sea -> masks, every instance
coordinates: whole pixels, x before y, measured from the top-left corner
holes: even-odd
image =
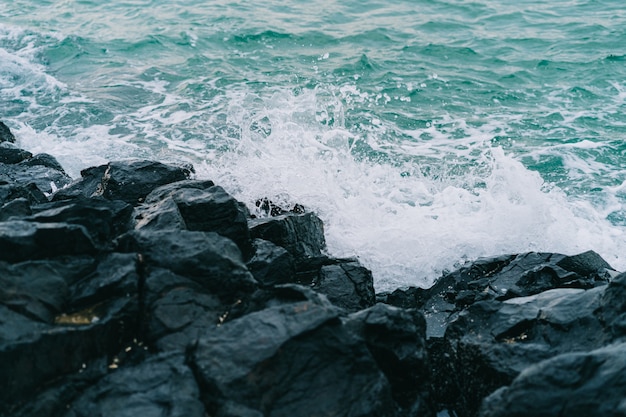
[[[115,160],[139,158],[194,165],[197,178],[213,180],[259,215],[255,202],[264,197],[286,208],[298,203],[324,220],[329,255],[355,258],[372,271],[378,292],[405,286],[429,287],[440,275],[478,258],[531,251],[557,252],[572,255],[593,249],[618,271],[626,270],[626,3],[622,0],[342,0],[0,0],[0,119],[10,127],[22,149],[54,155],[72,177],[79,178],[81,169]]]

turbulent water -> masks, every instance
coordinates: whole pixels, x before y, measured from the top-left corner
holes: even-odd
[[[81,169],[113,159],[143,158],[194,163],[199,178],[211,178],[254,210],[254,200],[265,196],[280,204],[301,203],[324,219],[329,253],[335,256],[356,256],[373,271],[378,290],[405,285],[428,286],[445,270],[478,257],[535,250],[573,254],[593,248],[618,270],[626,270],[626,8],[622,0],[475,0],[326,1],[322,0],[238,1],[157,0],[0,0],[0,118],[16,133],[20,147],[54,155],[74,178]]]

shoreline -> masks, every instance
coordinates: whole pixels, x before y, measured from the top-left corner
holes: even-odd
[[[376,294],[371,273],[356,260],[325,256],[324,222],[301,207],[278,207],[267,202],[267,217],[253,218],[246,207],[213,181],[192,179],[193,167],[142,160],[116,161],[83,170],[79,179],[72,180],[52,156],[19,149],[9,129],[0,124],[0,360],[8,365],[0,372],[0,416],[62,415],[105,415],[116,407],[121,415],[133,415],[142,410],[174,416],[258,416],[269,415],[434,416],[441,412],[462,416],[547,415],[572,414],[580,407],[605,415],[624,415],[619,401],[626,395],[625,369],[626,357],[626,274],[617,272],[592,250],[574,256],[533,252],[480,259],[439,278],[428,290],[414,287]],[[580,377],[574,387],[567,380],[572,373]]]

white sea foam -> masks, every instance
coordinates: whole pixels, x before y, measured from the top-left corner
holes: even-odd
[[[479,151],[477,169],[464,172],[463,179],[456,176],[433,178],[422,175],[419,161],[397,165],[355,159],[350,151],[359,137],[341,127],[325,129],[314,123],[315,91],[303,95],[275,94],[262,103],[263,115],[271,121],[272,133],[265,137],[255,137],[243,128],[237,152],[224,154],[216,161],[208,161],[198,167],[201,175],[211,177],[228,188],[251,206],[255,199],[266,196],[279,202],[300,203],[319,213],[325,221],[329,252],[336,256],[356,256],[375,273],[377,289],[389,289],[403,285],[428,286],[445,270],[478,257],[529,251],[552,251],[573,254],[593,248],[617,269],[626,267],[624,229],[609,224],[604,213],[588,201],[569,198],[557,188],[550,188],[536,172],[530,171],[500,148],[487,146],[481,138],[469,138],[466,143],[474,143],[473,152]],[[241,96],[232,98],[237,125],[248,126],[252,118],[260,116],[251,108],[246,114],[236,102]],[[434,147],[433,143],[425,143],[424,147]]]

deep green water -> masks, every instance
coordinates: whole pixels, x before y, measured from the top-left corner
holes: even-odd
[[[252,1],[78,0],[0,0],[0,118],[13,129],[22,146],[32,151],[53,153],[75,178],[83,168],[109,160],[135,157],[193,162],[199,177],[212,179],[249,205],[263,195],[284,203],[300,202],[324,218],[330,252],[337,256],[357,256],[374,271],[378,289],[405,285],[428,285],[441,271],[477,257],[532,250],[576,253],[593,248],[617,269],[626,270],[626,5],[620,0],[588,1],[407,1]]]

